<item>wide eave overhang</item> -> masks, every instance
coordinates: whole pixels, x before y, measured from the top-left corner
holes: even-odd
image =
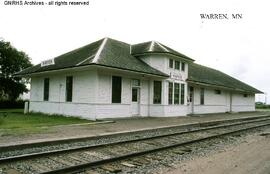
[[[74,70],[82,68],[93,67],[102,67],[108,69],[120,70],[121,71],[130,72],[138,74],[147,75],[162,78],[166,78],[170,77],[170,76],[164,73],[162,74],[156,74],[147,72],[132,70],[124,68],[115,67],[111,66],[98,64],[92,63],[90,64],[77,66],[73,66],[61,68],[46,70],[42,71],[38,71],[29,73],[16,73],[12,76],[17,77],[29,77],[37,75],[39,75],[47,73],[60,72],[66,70]]]
[[[181,56],[173,53],[167,52],[143,52],[145,53],[141,53],[131,54],[136,57],[137,56],[151,55],[156,54],[161,54],[170,55],[184,60],[188,62],[194,62],[195,60],[188,57]]]
[[[187,79],[187,82],[190,84],[201,86],[210,87],[214,88],[227,90],[230,91],[235,91],[245,93],[260,94],[264,93],[263,92],[258,90],[256,91],[249,91],[241,89],[229,87],[226,86],[213,84],[200,82]]]

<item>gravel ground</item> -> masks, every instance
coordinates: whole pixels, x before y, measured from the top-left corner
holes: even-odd
[[[23,150],[21,149],[17,149],[0,152],[0,158],[11,156],[21,155],[27,153],[35,153],[47,151],[68,149],[80,147],[91,146],[100,144],[116,142],[129,140],[143,138],[169,134],[182,132],[185,131],[189,131],[199,129],[202,127],[193,126],[192,128],[188,127],[177,127],[162,129],[157,129],[153,131],[147,131],[137,132],[125,134],[117,135],[106,137],[98,137],[90,139],[72,142],[72,143],[66,142],[68,143],[63,143],[54,145],[50,144],[45,146],[27,148],[26,146]],[[212,132],[212,134],[216,134],[212,131],[210,130],[204,132],[196,133],[194,134],[201,136],[205,136]],[[178,138],[182,139],[181,140],[185,139],[184,133],[178,136],[174,136],[175,141],[179,142]],[[170,142],[171,138],[165,138],[165,141],[162,143],[165,144]],[[191,135],[186,133],[186,136],[190,137]],[[223,128],[220,128],[219,131],[224,130]],[[223,124],[227,124],[229,123],[225,123]],[[239,126],[236,127],[239,128]],[[252,122],[251,125],[253,124]]]
[[[60,139],[75,137],[93,136],[100,135],[117,132],[127,131],[165,126],[192,123],[206,121],[226,119],[254,116],[258,115],[269,114],[269,112],[255,112],[251,113],[246,113],[224,114],[215,114],[201,115],[185,117],[161,118],[155,118],[151,117],[141,118],[138,117],[122,119],[114,119],[115,123],[101,124],[94,125],[58,126],[52,127],[48,129],[41,133],[33,134],[19,135],[21,136],[11,135],[2,135],[0,131],[0,146],[4,146],[8,145],[24,143],[45,141],[49,140]]]
[[[262,128],[247,132],[240,135],[228,136],[224,138],[214,139],[210,141],[197,143],[183,147],[174,148],[169,151],[160,152],[153,155],[148,155],[127,161],[123,161],[122,163],[129,163],[134,164],[134,161],[143,161],[148,160],[148,162],[143,162],[143,164],[132,168],[125,169],[121,166],[119,167],[123,169],[123,171],[119,173],[146,174],[165,174],[163,173],[175,174],[225,174],[229,173],[234,174],[269,174],[269,147],[270,135],[261,136],[262,132],[270,132],[270,128]],[[231,153],[222,157],[223,161],[212,157],[220,154],[222,155],[227,152]],[[262,154],[256,153],[259,149],[261,153],[265,150],[267,151],[260,160],[258,155],[262,155]],[[241,158],[240,162],[234,164],[235,160],[230,157],[232,156],[236,159]],[[212,170],[208,170],[209,163],[214,163],[211,167]],[[250,151],[249,146],[253,145],[255,148]],[[250,160],[247,160],[245,154],[249,154]],[[227,167],[226,170],[221,170],[223,165]],[[112,164],[113,168],[117,168],[117,164]],[[251,164],[252,168],[243,166]],[[100,169],[99,173],[106,173],[106,169],[104,172]],[[174,152],[178,151],[183,152],[178,154]],[[238,148],[239,153],[234,154]],[[234,169],[235,166],[240,168],[237,170]],[[254,154],[255,152],[255,158],[250,157]],[[227,165],[228,160],[231,164]],[[239,170],[243,173],[237,171]]]
[[[211,145],[212,147],[207,148],[196,153],[192,154],[188,157],[173,164],[173,167],[168,168],[160,168],[153,172],[150,173],[185,174],[247,174],[270,174],[270,129],[269,127],[259,132],[252,133],[246,136],[242,135],[242,136],[233,138],[229,138],[228,141],[221,143],[215,143]]]
[[[196,164],[204,164],[205,161],[213,156],[222,153],[229,152],[233,153],[224,157],[220,163],[225,164],[232,155],[233,157],[235,151],[231,152],[231,149],[241,146],[240,150],[245,149],[243,160],[236,164],[236,168],[242,165],[241,162],[244,163],[248,160],[248,164],[252,164],[252,168],[247,170],[242,170],[243,166],[238,170],[243,173],[256,173],[259,168],[261,174],[267,174],[266,172],[269,168],[269,156],[270,158],[269,150],[270,128],[261,128],[256,131],[250,131],[246,133],[242,133],[241,135],[227,136],[224,138],[219,138],[204,142],[192,144],[185,147],[174,148],[168,151],[160,152],[157,154],[150,155],[146,155],[142,157],[138,157],[138,161],[145,161],[141,166],[137,166],[136,169],[127,167],[127,169],[122,170],[122,173],[172,173],[170,174],[179,173],[188,173],[189,171],[194,172],[189,174],[201,173],[201,167],[197,168]],[[47,168],[59,168],[58,164],[50,163],[48,162],[52,160],[49,160],[45,158],[35,163],[39,166],[39,165]],[[220,165],[216,163],[215,167],[210,168],[214,170],[209,174],[219,173],[224,169],[224,173],[228,173],[229,169],[231,168],[231,164],[220,169]],[[22,170],[32,171],[34,174],[37,169],[33,168],[29,168],[29,165],[23,164],[15,168],[19,168]],[[255,147],[251,146],[251,151],[249,145],[245,148],[243,148],[242,144],[249,143],[251,139]],[[268,137],[268,141],[264,142],[264,146],[257,147],[258,142],[261,142],[262,138],[267,139]],[[100,168],[100,173],[108,172],[105,165],[105,167]],[[208,163],[206,163],[205,173],[209,173],[208,167]],[[240,153],[242,154],[238,154],[234,157],[237,159],[242,155],[243,151]],[[219,158],[215,158],[211,160],[214,164]],[[259,137],[258,140],[254,141],[255,137]],[[256,159],[260,159],[259,162],[255,163]],[[106,167],[111,168],[111,163]],[[194,171],[189,168],[195,167]],[[233,160],[228,161],[234,164]],[[175,152],[185,152],[180,154]],[[269,152],[264,154],[263,151]],[[264,156],[261,159],[261,155],[266,155]],[[260,154],[256,154],[257,152],[261,152]],[[74,162],[74,158],[70,160]],[[123,168],[122,164],[119,168]],[[247,153],[250,156],[245,156]],[[252,159],[247,160],[247,157]],[[46,163],[49,165],[43,165]],[[261,129],[262,131],[258,131]],[[130,161],[134,161],[133,159]],[[198,162],[195,160],[199,160]],[[246,169],[247,167],[243,167]]]
[[[229,173],[234,174],[269,174],[269,169],[270,165],[269,161],[270,155],[269,147],[270,135],[270,127],[266,128],[261,128],[243,133],[240,135],[228,136],[204,142],[196,143],[184,147],[174,148],[169,151],[165,151],[153,154],[146,155],[129,160],[122,161],[121,163],[135,164],[135,166],[126,168],[118,162],[108,165],[115,169],[119,168],[123,170],[118,173],[141,174],[161,174],[165,173],[174,174],[225,174]],[[107,167],[101,167],[94,171],[100,173],[108,173]],[[220,160],[214,156],[221,155],[221,160]],[[211,166],[209,171],[208,160]],[[139,166],[136,162],[142,163]],[[224,153],[230,153],[225,156]]]

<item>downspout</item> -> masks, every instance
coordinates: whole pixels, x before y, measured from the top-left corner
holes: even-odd
[[[61,97],[61,89],[63,85],[60,83],[59,86],[59,97],[58,101],[59,99],[58,104],[58,113],[60,113],[60,109]]]
[[[98,101],[97,103],[98,98],[99,88],[99,81],[98,72],[99,71],[95,70],[95,75],[96,83],[96,87],[95,92],[96,90],[94,102],[95,103],[94,106],[95,109],[93,110],[95,110],[94,117],[95,122],[97,119],[97,108],[98,104],[97,106]]]

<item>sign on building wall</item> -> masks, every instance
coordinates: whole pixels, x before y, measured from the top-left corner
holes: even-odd
[[[41,67],[52,65],[54,65],[55,64],[54,59],[49,59],[41,62]]]
[[[177,73],[170,73],[170,78],[172,79],[179,80],[183,80],[182,75]]]

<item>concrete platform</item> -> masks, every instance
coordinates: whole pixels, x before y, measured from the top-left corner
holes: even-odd
[[[247,113],[232,113],[214,114],[196,115],[184,117],[156,118],[158,117],[137,117],[121,119],[109,119],[114,122],[109,122],[106,124],[98,124],[94,125],[90,124],[81,124],[60,126],[50,127],[41,133],[35,134],[19,135],[21,136],[12,135],[0,136],[0,146],[11,146],[19,144],[24,144],[36,142],[52,141],[61,139],[65,139],[97,136],[106,135],[125,132],[142,130],[155,128],[166,127],[170,126],[191,124],[217,120],[221,120],[241,118],[247,117],[262,116],[269,115],[270,112],[251,112]]]

